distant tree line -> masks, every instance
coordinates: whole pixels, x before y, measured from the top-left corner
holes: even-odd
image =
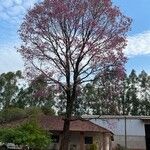
[[[100,115],[150,115],[150,76],[144,71],[137,75],[135,70],[132,70],[130,74],[125,76],[124,80],[120,83],[119,89],[122,85],[122,90],[117,93],[118,89],[113,82],[113,80],[110,80],[110,84],[106,86],[99,86],[99,84],[87,84],[84,88],[83,97],[85,100],[85,107],[90,106],[91,113],[88,108],[86,110],[86,113],[90,113]],[[110,97],[112,89],[113,90],[117,90],[115,95],[114,93],[113,97]],[[100,82],[102,81],[97,81]]]
[[[20,108],[22,109],[30,107],[36,107],[40,108],[47,113],[54,113],[54,111],[52,108],[53,104],[54,105],[53,101],[54,97],[54,92],[51,91],[50,87],[47,86],[47,84],[42,76],[40,76],[33,81],[28,84],[27,81],[25,81],[22,75],[21,71],[16,71],[18,72],[14,72],[2,73],[0,76],[0,107],[2,111],[2,109],[15,108]]]
[[[85,114],[108,115],[150,115],[150,76],[144,71],[137,75],[135,70],[132,70],[130,74],[125,76],[124,81],[115,81],[118,79],[112,74],[114,73],[108,74],[107,73],[102,77],[94,82],[89,83],[82,86],[78,87],[78,98],[74,105],[74,114],[79,116]],[[56,113],[60,115],[63,115],[66,102],[65,94],[63,93],[58,94],[54,88],[50,87],[42,75],[38,77],[28,84],[24,79],[20,70],[16,72],[1,73],[0,78],[0,110],[6,110],[9,108],[19,108],[24,109],[30,107],[37,107],[41,109],[45,114],[52,114]]]

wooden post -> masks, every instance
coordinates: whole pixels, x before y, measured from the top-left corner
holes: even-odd
[[[110,148],[108,149],[112,150],[112,139],[110,134],[109,143]]]
[[[84,150],[84,132],[80,132],[80,150]]]
[[[103,133],[103,138],[102,149],[105,150],[106,150],[106,142],[105,137],[105,133]]]
[[[60,132],[59,137],[58,149],[60,149],[60,146],[62,138],[62,132]]]
[[[110,150],[110,146],[109,143],[110,145],[109,136],[107,133],[105,133],[103,139],[103,145],[104,145],[103,149],[106,150]]]
[[[99,133],[99,149],[97,150],[102,150],[102,145],[103,147],[102,143],[103,145],[103,134],[101,133]]]

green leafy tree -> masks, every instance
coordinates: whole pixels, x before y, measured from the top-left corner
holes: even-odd
[[[128,89],[130,101],[131,103],[131,109],[132,107],[131,111],[131,115],[138,115],[139,113],[139,100],[137,95],[138,91],[137,87],[138,89],[138,78],[136,74],[136,71],[134,70],[132,70],[130,75],[129,76],[129,89]]]
[[[89,83],[87,84],[86,84],[82,91],[84,103],[84,109],[86,114],[99,114],[99,115],[103,113],[104,108],[103,105],[105,103],[102,103],[101,92],[100,94],[101,90],[98,90],[101,88],[96,88],[95,84]]]
[[[122,80],[118,81],[117,85],[115,84],[117,80],[114,75],[109,72],[109,74],[106,74],[100,78],[95,82],[91,82],[83,86],[80,90],[80,95],[78,96],[78,100],[75,106],[77,108],[76,113],[80,115],[90,114],[103,115],[150,115],[150,77],[144,70],[138,75],[137,75],[135,70],[133,69],[129,75],[125,75],[124,80]],[[62,99],[59,104],[59,106],[60,104],[63,112],[65,106],[64,101],[65,103],[65,99],[64,95],[61,95],[60,99]],[[111,97],[110,93],[110,89],[113,94]]]
[[[85,107],[87,107],[86,103],[85,105],[84,96],[83,97],[84,93],[83,92],[84,86],[80,87],[82,86],[78,86],[77,91],[77,95],[78,95],[75,102],[74,101],[73,110],[72,114],[76,116],[80,116],[86,113],[86,109],[89,109]],[[55,101],[56,101],[55,107],[57,108],[58,112],[57,111],[58,115],[64,116],[65,114],[66,101],[66,97],[64,92],[62,92],[58,95],[60,96],[55,97]]]
[[[122,94],[123,85],[123,81],[122,80],[117,78],[115,71],[111,70],[105,70],[105,71],[101,77],[94,82],[86,85],[83,89],[82,95],[83,95],[84,102],[85,110],[88,110],[84,112],[88,114],[105,115],[113,115],[120,114],[120,98]]]
[[[4,73],[0,75],[0,99],[1,107],[6,108],[7,108],[12,105],[13,102],[16,96],[18,91],[19,91],[19,88],[17,82],[18,84],[18,80],[22,78],[21,71],[18,71],[14,73],[12,72]]]
[[[14,143],[20,145],[27,145],[34,150],[45,150],[49,145],[51,140],[50,139],[50,135],[48,133],[38,126],[36,122],[32,121],[31,121],[14,128],[6,128],[0,129],[0,140],[5,143]]]
[[[5,109],[1,110],[0,113],[0,123],[4,123],[16,120],[20,119],[28,117],[27,116],[27,112],[26,114],[25,110],[18,108],[11,107],[13,108]]]
[[[0,124],[9,123],[12,121],[16,121],[21,119],[30,118],[34,118],[42,114],[49,115],[54,115],[55,113],[52,109],[48,108],[33,107],[29,107],[24,109],[13,107],[12,108],[6,109],[1,110],[0,113]]]
[[[140,115],[150,115],[150,93],[149,95],[150,89],[150,78],[147,73],[143,70],[139,75],[138,78],[140,90],[138,94],[140,94],[140,109],[139,107],[140,111]]]
[[[29,85],[29,86],[23,89],[24,88],[21,88],[19,94],[18,92],[18,96],[17,96],[15,105],[19,107],[30,106],[30,107],[34,107],[38,106],[36,107],[46,106],[51,108],[54,104],[53,97],[54,99],[54,93],[52,87],[48,86],[47,82],[45,80],[44,76],[40,75],[34,79]]]

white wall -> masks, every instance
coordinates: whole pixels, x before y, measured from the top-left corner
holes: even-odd
[[[124,135],[125,133],[125,120],[123,119],[91,119],[93,120],[89,120],[96,124],[101,126],[111,131],[116,135]],[[142,120],[136,119],[127,119],[126,122],[127,135],[134,135],[141,136],[145,136],[145,131],[144,122],[143,124]]]
[[[145,134],[145,127],[143,121],[139,119],[135,119],[127,118],[126,121],[126,128],[127,140],[127,144],[128,148],[133,149],[141,149],[145,150],[146,149]],[[113,132],[115,136],[114,137],[114,145],[118,144],[117,143],[123,146],[125,145],[125,120],[124,118],[114,119],[116,118],[103,119],[99,118],[97,119],[93,119],[89,120],[96,124],[101,126]]]

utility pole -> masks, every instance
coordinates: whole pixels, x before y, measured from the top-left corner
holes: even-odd
[[[127,150],[127,119],[125,115],[124,119],[125,123],[124,128],[125,126],[125,150]]]
[[[125,87],[125,83],[124,82],[123,96],[122,95],[123,103],[123,109],[124,123],[124,132],[125,144],[124,142],[125,146],[125,150],[127,150],[127,119],[125,109],[125,94],[124,96],[125,93],[125,89],[124,91]]]

